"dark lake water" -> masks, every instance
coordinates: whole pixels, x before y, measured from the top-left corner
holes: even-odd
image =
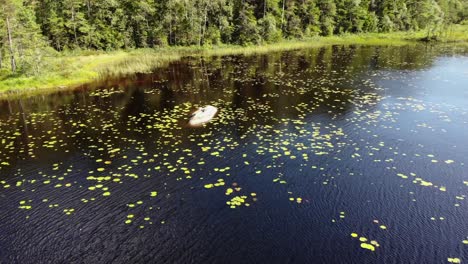
[[[209,58],[188,58],[150,74],[105,80],[71,91],[27,98],[0,101],[0,263],[444,263],[468,260],[468,52],[466,48],[417,45],[399,47],[339,46],[248,56],[232,56]],[[212,122],[199,129],[186,126],[188,114],[206,103],[217,107],[221,110]]]

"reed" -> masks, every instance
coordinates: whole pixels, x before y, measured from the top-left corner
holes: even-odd
[[[416,43],[425,36],[423,32],[396,32],[392,33],[382,33],[348,34],[337,36],[308,38],[300,40],[285,40],[278,43],[249,46],[224,45],[216,46],[164,47],[123,51],[106,52],[100,51],[74,51],[61,53],[58,57],[46,58],[46,65],[41,74],[35,76],[15,75],[4,71],[0,73],[0,97],[7,97],[12,94],[36,94],[40,91],[48,91],[72,88],[101,78],[138,73],[148,73],[158,67],[162,67],[173,61],[179,60],[185,56],[203,56],[246,55],[261,54],[270,52],[319,47],[330,45],[407,45]],[[464,44],[468,43],[468,25],[453,25],[440,35],[438,41],[448,43],[456,42]]]

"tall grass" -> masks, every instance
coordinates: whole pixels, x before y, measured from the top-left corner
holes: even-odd
[[[35,93],[39,90],[52,90],[69,88],[95,80],[101,77],[151,72],[154,68],[164,66],[185,56],[216,56],[242,54],[247,55],[289,50],[318,47],[337,44],[342,45],[407,45],[425,37],[425,32],[396,32],[394,33],[382,33],[348,34],[338,36],[310,38],[301,40],[286,40],[278,43],[253,46],[245,46],[225,45],[209,47],[194,46],[190,47],[164,47],[152,49],[142,49],[126,51],[105,52],[99,51],[74,51],[64,52],[55,57],[46,59],[46,67],[39,76],[31,76],[11,75],[4,77],[0,76],[0,97],[8,96],[9,93]],[[439,40],[443,42],[468,42],[468,26],[454,25],[447,29],[445,33],[440,36]]]

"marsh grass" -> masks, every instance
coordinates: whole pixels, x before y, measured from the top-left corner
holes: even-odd
[[[208,47],[193,46],[189,47],[164,47],[152,49],[143,49],[124,51],[105,52],[99,51],[76,51],[60,53],[58,57],[47,57],[45,67],[40,75],[32,76],[15,75],[0,73],[0,97],[22,94],[36,94],[41,91],[46,91],[72,88],[101,78],[139,73],[149,73],[155,68],[164,66],[173,61],[179,60],[183,57],[238,55],[236,54],[249,55],[306,48],[319,47],[330,45],[402,45],[415,44],[419,40],[425,37],[425,32],[395,32],[389,33],[347,34],[338,36],[309,38],[300,40],[286,40],[278,43],[253,46],[246,46],[224,45]],[[468,43],[468,26],[454,25],[438,38],[440,42],[455,42]]]
[[[447,28],[446,32],[443,33],[441,37],[441,41],[451,43],[459,42],[462,43],[467,43],[468,41],[468,25],[452,25]]]

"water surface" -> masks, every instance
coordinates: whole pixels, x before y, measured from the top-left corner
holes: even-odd
[[[468,184],[468,51],[464,48],[416,45],[399,47],[339,46],[248,56],[232,56],[209,58],[187,58],[150,74],[108,79],[72,91],[0,102],[0,263],[446,263],[450,257],[466,261],[468,254],[467,196]],[[213,122],[200,129],[186,126],[187,115],[206,103],[222,109]],[[373,246],[375,252],[361,247],[362,243]]]

